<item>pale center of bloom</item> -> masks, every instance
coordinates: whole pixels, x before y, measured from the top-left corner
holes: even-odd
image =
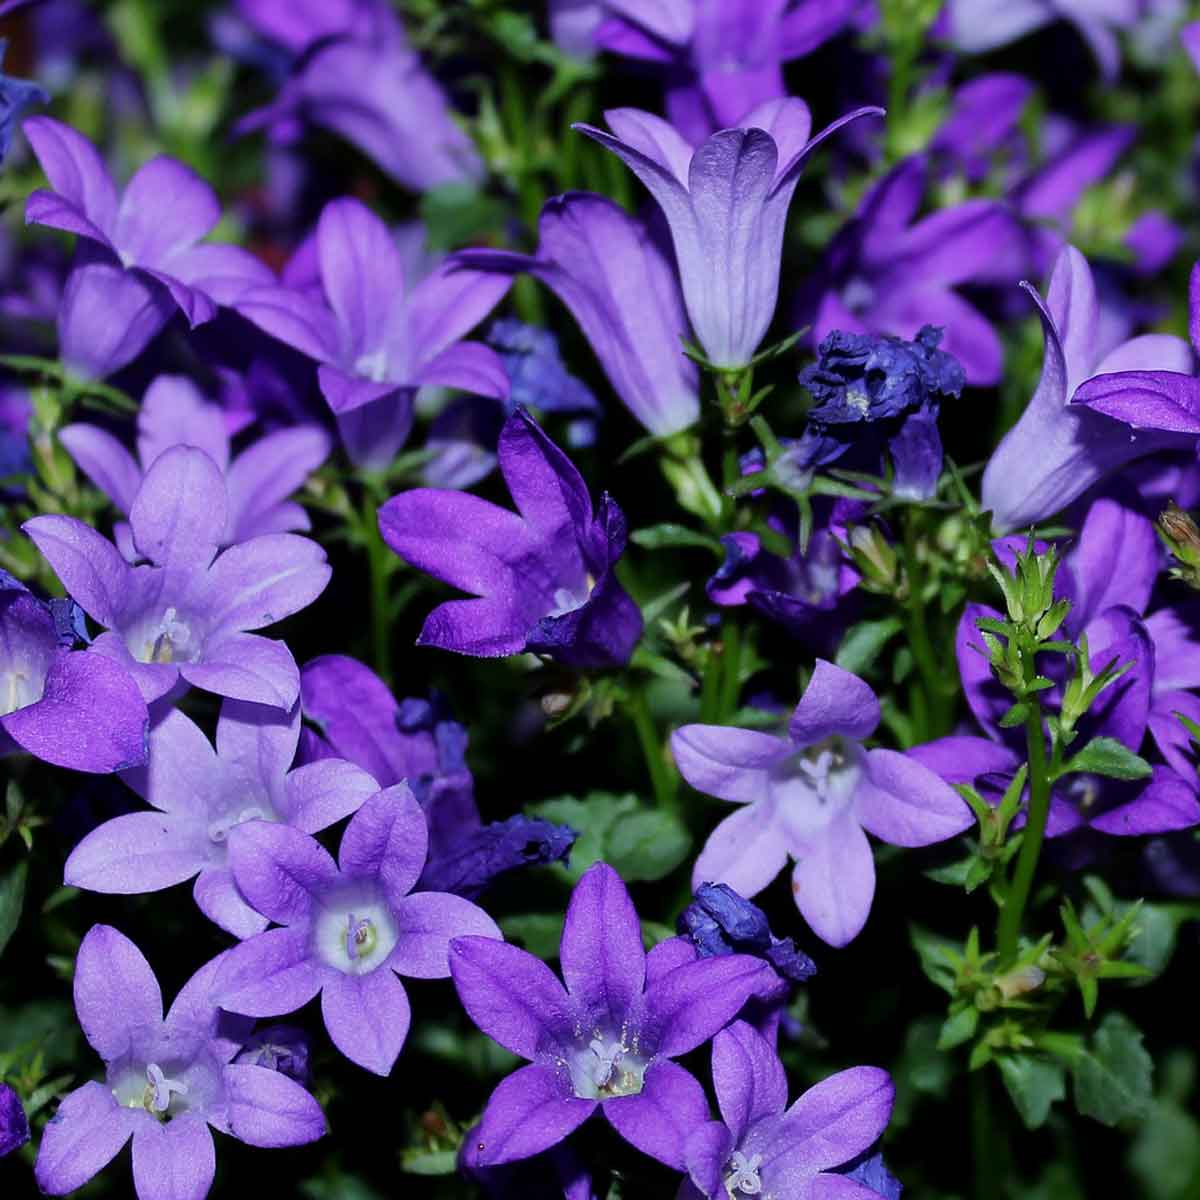
[[[779,807],[780,817],[796,837],[803,839],[823,829],[851,804],[861,776],[865,754],[858,744],[835,736],[788,757],[771,770],[768,785],[770,795]]]
[[[158,620],[146,622],[128,638],[130,652],[141,662],[159,664],[195,661],[199,648],[198,641],[187,622],[181,619],[175,606],[168,606]]]
[[[158,1064],[151,1062],[144,1068],[144,1076],[134,1073],[124,1079],[113,1091],[114,1097],[125,1107],[143,1109],[162,1120],[173,1114],[172,1108],[178,1111],[181,1106],[176,1099],[188,1095],[188,1087],[183,1081],[168,1077]]]
[[[13,667],[6,671],[0,672],[0,716],[6,715],[36,702],[42,698],[44,687],[44,679],[37,678],[33,673]]]
[[[382,894],[373,882],[361,881],[343,888],[323,901],[315,926],[316,953],[325,962],[346,974],[362,975],[372,972],[383,963],[396,945],[400,931]]]
[[[233,829],[243,823],[253,820],[261,820],[274,821],[278,819],[268,805],[253,800],[233,805],[210,820],[207,831],[210,841],[217,845],[224,845]]]
[[[576,611],[588,601],[595,586],[595,579],[589,571],[582,584],[576,588],[558,587],[553,594],[554,609],[544,615],[547,617],[558,617]]]
[[[754,1154],[748,1157],[740,1151],[735,1151],[726,1165],[725,1186],[729,1196],[736,1198],[737,1193],[744,1195],[759,1195],[762,1190],[762,1183],[759,1174],[759,1169],[762,1163],[762,1154]]]
[[[630,1046],[623,1035],[619,1037],[596,1030],[586,1045],[580,1045],[567,1064],[576,1096],[589,1099],[603,1099],[636,1094],[642,1091],[646,1061],[638,1052],[636,1044]]]
[[[376,382],[383,382],[388,379],[389,361],[387,350],[382,347],[372,352],[361,355],[354,363],[354,373]]]

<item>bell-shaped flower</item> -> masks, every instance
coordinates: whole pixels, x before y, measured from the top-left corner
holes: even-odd
[[[771,972],[760,960],[739,954],[696,959],[688,946],[686,961],[679,962],[680,939],[670,939],[646,954],[637,913],[623,881],[609,865],[598,861],[581,876],[568,905],[559,952],[563,983],[541,959],[509,944],[475,937],[458,938],[451,943],[450,968],[460,999],[471,1019],[493,1040],[529,1062],[500,1083],[488,1101],[474,1141],[478,1166],[490,1166],[527,1158],[558,1144],[599,1109],[619,1134],[641,1151],[681,1171],[684,1166],[684,1145],[690,1132],[708,1119],[708,1105],[699,1082],[672,1060],[699,1047],[732,1019]]]
[[[405,562],[477,597],[441,603],[427,618],[417,643],[481,657],[507,656],[529,650],[579,668],[616,666],[627,662],[642,631],[641,611],[618,582],[613,567],[625,548],[625,517],[606,493],[596,515],[584,481],[572,463],[527,414],[518,409],[506,421],[499,443],[500,470],[520,513],[515,513],[463,492],[416,488],[389,499],[378,512],[382,538]]]
[[[1114,405],[1110,414],[1096,396],[1128,394],[1146,401],[1139,410],[1150,420],[1166,406],[1139,386],[1141,380],[1189,381],[1192,357],[1186,342],[1170,335],[1150,334],[1132,338],[1101,358],[1095,347],[1098,310],[1095,285],[1086,258],[1070,245],[1058,256],[1044,302],[1028,284],[1023,284],[1037,306],[1044,329],[1044,360],[1038,387],[1021,417],[993,452],[983,475],[981,494],[984,507],[992,511],[994,527],[1000,532],[1023,528],[1050,517],[1125,464],[1154,451],[1193,447],[1200,423],[1190,432],[1175,426],[1135,427],[1127,421],[1136,414]],[[1078,390],[1081,402],[1071,402]]]
[[[216,731],[215,751],[202,731],[178,709],[168,709],[151,730],[149,765],[124,775],[125,781],[157,811],[130,812],[105,822],[85,837],[67,859],[63,878],[70,886],[108,894],[141,894],[157,891],[196,877],[194,897],[204,915],[241,939],[266,929],[267,921],[238,893],[228,861],[229,836],[238,825],[250,820],[278,821],[313,834],[352,814],[380,786],[365,770],[341,759],[328,758],[290,770],[300,735],[300,704],[289,711],[226,699],[222,705]]]
[[[30,1140],[30,1132],[28,1119],[19,1095],[9,1084],[0,1084],[0,1158],[11,1153]]]
[[[112,543],[82,521],[62,515],[36,516],[22,526],[86,614],[105,629],[87,652],[112,658],[133,676],[148,703],[166,694],[181,682],[231,698],[291,709],[299,694],[299,673],[287,645],[246,632],[267,626],[308,606],[324,589],[332,572],[318,543],[294,534],[266,534],[217,552],[227,524],[227,489],[219,468],[205,451],[185,445],[169,448],[151,465],[129,508],[132,542],[141,562],[131,566]]]
[[[147,389],[137,417],[136,459],[119,439],[100,426],[82,423],[69,424],[58,431],[58,438],[79,467],[122,513],[128,514],[147,471],[165,451],[179,444],[203,449],[224,474],[228,500],[227,522],[219,545],[228,546],[264,534],[309,530],[311,524],[303,507],[288,499],[327,458],[330,448],[330,435],[317,424],[298,425],[266,434],[237,455],[232,455],[227,418],[220,407],[208,401],[192,381],[182,376],[158,376]],[[137,561],[129,527],[122,523],[113,533],[126,558]]]
[[[834,1170],[862,1155],[880,1138],[890,1119],[896,1090],[887,1071],[873,1067],[855,1067],[838,1073],[809,1088],[789,1107],[786,1072],[772,1045],[748,1024],[739,1020],[715,1036],[712,1048],[713,1081],[722,1120],[706,1122],[692,1133],[686,1144],[687,1180],[678,1200],[739,1200],[748,1196],[794,1197],[798,1200],[878,1200],[878,1192]]]
[[[135,681],[119,664],[90,653],[70,649],[76,639],[74,630],[61,631],[52,606],[37,599],[20,581],[0,570],[0,754],[24,751],[57,766],[90,773],[108,773],[140,765],[147,757],[148,710]]]
[[[242,248],[232,245],[201,242],[220,221],[220,206],[214,190],[190,168],[169,156],[158,156],[139,168],[120,195],[96,147],[77,131],[49,117],[31,117],[22,125],[51,187],[37,190],[28,197],[25,222],[44,225],[86,238],[107,253],[108,262],[163,287],[192,326],[214,318],[218,304],[231,304],[246,288],[270,281],[270,269]]]
[[[447,957],[451,939],[463,935],[499,940],[500,930],[484,911],[460,896],[436,892],[410,893],[426,861],[427,835],[423,812],[407,786],[400,784],[377,793],[362,804],[343,832],[337,863],[315,839],[288,825],[255,820],[236,827],[230,840],[230,861],[237,886],[251,904],[280,927],[256,935],[228,952],[213,991],[224,1009],[252,1016],[272,1016],[293,1012],[320,994],[324,1023],[335,1045],[350,1060],[376,1074],[389,1074],[404,1044],[410,1023],[410,1002],[397,974],[425,979],[444,978],[450,973]]]
[[[954,790],[928,769],[904,754],[883,748],[867,749],[861,744],[880,722],[879,702],[865,681],[819,658],[811,681],[792,716],[787,737],[725,726],[687,725],[673,733],[670,746],[682,776],[697,790],[743,806],[714,829],[693,868],[693,887],[705,882],[725,882],[746,897],[759,893],[793,857],[792,892],[799,911],[817,935],[832,946],[845,946],[861,931],[868,917],[875,889],[874,861],[866,832],[896,846],[922,847],[954,836],[972,825],[972,813]]]
[[[215,1150],[210,1127],[254,1147],[277,1148],[311,1143],[327,1132],[320,1106],[301,1085],[277,1070],[232,1062],[251,1023],[223,1014],[212,1001],[212,986],[225,956],[218,956],[199,970],[184,986],[164,1018],[160,987],[151,968],[135,944],[110,926],[96,925],[85,935],[76,960],[74,980],[75,1008],[86,1039],[106,1064],[105,1080],[87,1082],[64,1097],[43,1133],[34,1171],[42,1193],[57,1196],[75,1191],[105,1167],[132,1137],[133,1183],[138,1200],[162,1200],[166,1196],[203,1199],[211,1187],[215,1172]]]
[[[261,329],[319,362],[319,386],[338,421],[348,451],[358,466],[387,467],[411,429],[413,396],[420,386],[441,385],[502,399],[508,397],[508,378],[496,353],[482,344],[461,339],[497,305],[510,285],[504,274],[463,269],[446,262],[415,284],[406,285],[402,253],[386,224],[357,200],[345,198],[328,203],[319,218],[315,246],[321,290],[278,285],[256,288],[239,299],[237,310]]]
[[[486,250],[466,250],[455,256],[456,261],[482,270],[527,271],[551,289],[573,314],[618,396],[643,426],[659,437],[690,427],[699,417],[699,378],[697,366],[682,352],[688,327],[673,262],[643,223],[629,216],[611,200],[588,193],[570,193],[549,199],[539,219],[539,245],[536,255]]]
[[[807,156],[826,138],[852,120],[883,110],[863,107],[842,117],[810,140],[811,118],[807,104],[795,97],[771,100],[743,116],[736,127],[718,131],[695,150],[669,123],[647,112],[629,108],[609,110],[605,115],[613,135],[583,124],[575,127],[619,156],[650,191],[664,213],[672,235],[685,304],[697,338],[711,363],[723,367],[742,367],[752,359],[773,318],[777,300],[784,232],[789,205]]]

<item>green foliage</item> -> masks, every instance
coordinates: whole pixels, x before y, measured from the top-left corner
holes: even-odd
[[[1065,1082],[1066,1072],[1061,1063],[1031,1054],[1000,1054],[996,1060],[1007,1091],[1027,1129],[1036,1129],[1044,1124],[1054,1103],[1065,1098],[1066,1092]]]
[[[1143,1045],[1143,1035],[1129,1019],[1119,1012],[1110,1012],[1101,1022],[1094,1036],[1091,1047],[1080,1054],[1073,1065],[1075,1103],[1080,1112],[1111,1126],[1142,1119],[1149,1113],[1153,1091],[1153,1061]]]

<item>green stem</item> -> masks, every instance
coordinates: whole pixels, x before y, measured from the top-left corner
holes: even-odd
[[[736,619],[730,619],[726,625],[723,635],[724,651],[722,658],[722,678],[718,711],[720,724],[727,722],[736,710],[740,691],[741,647],[741,629]]]
[[[953,718],[952,699],[945,686],[946,672],[943,665],[939,664],[926,623],[926,608],[923,597],[923,579],[917,552],[915,528],[912,519],[905,519],[904,556],[908,594],[906,600],[905,619],[909,645],[921,679],[926,700],[927,720],[924,741],[942,736],[950,731]]]
[[[627,710],[635,729],[646,763],[657,805],[668,810],[675,809],[676,793],[676,781],[663,755],[663,747],[655,727],[644,689],[637,688],[630,692]]]
[[[723,647],[719,650],[714,646],[710,646],[701,685],[700,708],[700,723],[711,724],[717,722],[720,706],[722,665],[723,661]]]
[[[1016,958],[1023,915],[1030,893],[1044,838],[1049,809],[1050,781],[1047,766],[1042,713],[1037,697],[1028,700],[1030,708],[1025,723],[1027,747],[1029,799],[1028,816],[1014,874],[1000,914],[997,937],[999,958],[1002,967]]]
[[[996,1142],[994,1137],[995,1119],[989,1096],[989,1080],[985,1071],[977,1070],[969,1074],[972,1149],[975,1200],[994,1200],[999,1194],[999,1173],[997,1169]]]
[[[370,589],[372,659],[376,673],[391,687],[392,678],[391,623],[389,581],[395,561],[379,532],[377,514],[377,498],[373,489],[368,487],[364,493],[362,516],[362,530],[367,554]]]

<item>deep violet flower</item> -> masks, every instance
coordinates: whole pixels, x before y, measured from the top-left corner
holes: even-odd
[[[989,386],[999,381],[1004,354],[998,336],[986,318],[955,289],[965,284],[1015,283],[1027,266],[1027,237],[1013,213],[1004,205],[991,199],[972,199],[916,219],[926,191],[930,168],[929,159],[918,156],[902,161],[867,193],[853,218],[831,243],[821,272],[802,307],[804,321],[812,321],[812,340],[818,344],[833,331],[885,333],[911,339],[926,324],[944,329],[943,349],[962,364],[969,384]]]
[[[643,627],[640,611],[616,579],[613,567],[625,546],[625,519],[618,505],[605,493],[596,516],[583,479],[570,461],[524,411],[518,409],[506,422],[499,443],[500,468],[520,514],[498,507],[467,493],[417,488],[393,497],[378,511],[381,534],[392,550],[411,565],[478,597],[441,603],[426,619],[418,644],[484,657],[512,655],[526,650],[547,655],[574,667],[609,667],[627,662]]]
[[[981,496],[984,507],[991,510],[996,531],[1004,532],[1037,523],[1066,507],[1095,484],[1133,460],[1159,450],[1194,446],[1195,434],[1132,428],[1120,408],[1106,414],[1103,404],[1071,403],[1078,390],[1090,397],[1111,386],[1117,394],[1130,382],[1150,378],[1190,379],[1191,353],[1181,338],[1153,333],[1133,338],[1101,358],[1093,345],[1098,316],[1095,285],[1086,258],[1070,245],[1059,254],[1044,302],[1027,283],[1023,285],[1037,306],[1043,324],[1045,348],[1041,378],[1024,414],[994,450],[983,475]],[[1142,411],[1149,414],[1157,411],[1149,401]]]
[[[321,391],[336,416],[349,454],[360,467],[387,467],[411,429],[413,396],[421,385],[444,385],[503,400],[508,396],[508,378],[496,352],[480,343],[460,340],[501,300],[510,283],[504,275],[443,264],[414,285],[406,282],[401,252],[386,224],[356,199],[342,198],[324,207],[318,224],[315,243],[321,290],[278,285],[260,287],[246,293],[236,305],[239,312],[259,327],[318,362]]]
[[[309,731],[303,755],[310,760],[326,754],[342,756],[369,772],[384,788],[405,780],[424,810],[429,833],[428,858],[418,884],[419,890],[446,891],[474,899],[500,876],[520,868],[566,860],[576,836],[568,827],[520,815],[484,825],[474,800],[472,776],[466,762],[467,730],[451,718],[440,699],[428,701],[410,697],[398,703],[381,679],[366,666],[347,656],[325,655],[306,663],[300,675],[304,717],[320,727],[320,735]]]
[[[250,1145],[272,1148],[306,1144],[327,1131],[320,1107],[302,1086],[278,1071],[232,1062],[249,1024],[220,1012],[210,994],[224,956],[217,956],[190,978],[164,1018],[159,983],[138,948],[114,928],[97,924],[86,934],[77,956],[74,983],[75,1008],[86,1038],[106,1064],[106,1082],[89,1082],[67,1095],[43,1133],[34,1170],[39,1188],[48,1195],[64,1195],[83,1185],[108,1164],[133,1137],[133,1180],[139,1200],[207,1196],[215,1171],[215,1152],[209,1126]]]
[[[216,553],[227,524],[227,490],[219,468],[203,450],[177,445],[164,452],[148,470],[129,510],[133,544],[144,563],[130,566],[113,544],[80,520],[61,515],[36,516],[22,526],[85,612],[105,629],[88,651],[114,659],[132,675],[148,702],[165,695],[181,682],[234,699],[291,709],[299,693],[299,673],[287,645],[245,632],[269,625],[308,606],[324,589],[332,572],[318,543],[294,534],[266,534]]]
[[[708,1118],[708,1104],[697,1080],[671,1060],[698,1047],[732,1019],[755,990],[767,969],[760,961],[739,954],[680,962],[670,941],[645,954],[638,917],[623,881],[609,865],[598,861],[583,874],[568,904],[559,955],[565,987],[543,961],[510,944],[476,937],[457,938],[451,943],[450,968],[460,998],[471,1019],[492,1039],[529,1062],[499,1084],[486,1105],[476,1139],[477,1163],[489,1166],[527,1158],[561,1142],[599,1108],[619,1134],[644,1153],[682,1170],[687,1133]]]
[[[248,287],[270,281],[270,270],[241,247],[200,241],[217,225],[221,210],[213,189],[190,168],[170,157],[160,155],[139,168],[120,195],[94,144],[73,129],[49,117],[32,117],[22,125],[52,188],[33,191],[26,204],[26,223],[47,225],[88,239],[106,253],[108,265],[129,270],[164,287],[192,327],[215,317],[218,304],[231,304]]]
[[[738,1200],[742,1196],[786,1197],[805,1200],[877,1200],[878,1192],[844,1175],[828,1173],[868,1150],[884,1131],[891,1115],[896,1090],[887,1072],[875,1067],[856,1067],[838,1073],[813,1086],[788,1107],[786,1073],[772,1046],[748,1024],[739,1021],[715,1036],[712,1051],[713,1080],[722,1120],[707,1122],[688,1137],[686,1152],[688,1182],[680,1192],[680,1200]]]
[[[53,604],[43,603],[15,578],[0,570],[0,755],[20,750],[58,766],[91,773],[108,773],[144,763],[147,755],[148,710],[135,681],[119,664],[86,652],[73,650],[75,630],[61,628]]]
[[[865,831],[893,845],[916,847],[944,840],[970,827],[971,812],[955,791],[928,769],[903,753],[881,748],[866,750],[860,745],[880,723],[879,702],[865,681],[819,658],[811,680],[790,720],[788,738],[727,726],[685,725],[671,736],[671,748],[682,775],[697,790],[743,806],[714,829],[694,866],[692,883],[725,882],[746,897],[762,891],[793,856],[792,890],[797,907],[816,934],[832,946],[845,946],[860,932],[869,914],[875,886],[874,862]]]
[[[782,70],[785,62],[808,55],[846,26],[858,4],[855,0],[641,0],[609,0],[598,6],[604,19],[591,32],[592,41],[601,48],[648,63],[665,74],[667,117],[684,136],[698,144],[716,130],[741,126],[745,115],[762,103],[788,96]]]
[[[0,1082],[0,1159],[29,1141],[30,1135],[28,1120],[20,1097],[13,1088],[6,1084]]]
[[[278,821],[313,834],[348,816],[380,787],[362,768],[333,757],[290,770],[300,736],[299,704],[290,711],[225,699],[217,725],[215,751],[200,728],[176,708],[167,711],[151,729],[149,766],[124,775],[125,781],[157,811],[134,812],[106,821],[82,840],[66,861],[63,880],[70,885],[101,893],[142,894],[173,886],[196,876],[194,896],[204,914],[236,937],[245,938],[266,929],[267,921],[239,894],[227,859],[232,829],[249,820]]]
[[[741,117],[737,127],[716,132],[695,150],[666,120],[630,107],[604,113],[613,135],[583,124],[574,127],[612,151],[636,174],[660,205],[672,234],[685,303],[694,331],[709,360],[717,366],[738,367],[750,362],[770,324],[776,307],[784,230],[789,205],[806,158],[819,144],[848,123],[867,115],[881,115],[882,109],[861,108],[843,116],[812,138],[809,106],[795,97],[770,100]]]
[[[499,251],[466,250],[455,257],[465,265],[505,272],[527,271],[551,289],[575,317],[619,398],[649,432],[664,437],[692,425],[699,417],[699,371],[682,351],[688,327],[673,262],[644,223],[633,218],[609,199],[588,193],[569,193],[549,199],[539,219],[539,246],[535,256]]]
[[[225,476],[228,505],[225,528],[219,542],[222,548],[264,534],[309,530],[311,524],[303,507],[288,499],[326,458],[331,447],[328,433],[315,424],[301,425],[268,433],[233,457],[225,411],[207,400],[193,382],[182,376],[157,376],[146,391],[137,418],[136,459],[117,438],[99,426],[80,423],[64,426],[57,435],[78,466],[122,513],[128,514],[149,468],[166,450],[181,444],[204,450]],[[131,562],[137,560],[128,526],[121,524],[114,538]]]
[[[304,1086],[309,1082],[310,1041],[304,1030],[290,1024],[273,1024],[258,1028],[246,1039],[234,1059],[235,1064],[245,1064],[263,1067],[280,1072]]]
[[[493,322],[487,333],[487,342],[499,355],[510,384],[508,402],[510,408],[518,406],[546,411],[598,414],[600,404],[586,385],[567,370],[555,336],[548,330],[529,325],[511,318],[503,318]]]
[[[337,863],[317,841],[291,826],[259,820],[238,826],[229,841],[230,861],[237,887],[256,909],[282,927],[257,934],[229,952],[213,987],[221,1005],[230,1011],[263,1017],[293,1012],[321,993],[323,1019],[333,1043],[351,1061],[379,1075],[389,1074],[403,1046],[411,1019],[407,995],[396,974],[424,979],[448,976],[447,952],[450,939],[466,933],[486,940],[500,937],[499,929],[484,911],[462,897],[436,892],[409,893],[424,866],[427,844],[425,816],[408,787],[400,784],[377,793],[362,804],[344,831]]]
[[[0,71],[0,165],[4,162],[9,150],[16,123],[26,109],[36,104],[47,104],[50,98],[43,88],[33,82],[6,76]],[[5,39],[0,39],[0,68],[3,64],[7,44]]]

